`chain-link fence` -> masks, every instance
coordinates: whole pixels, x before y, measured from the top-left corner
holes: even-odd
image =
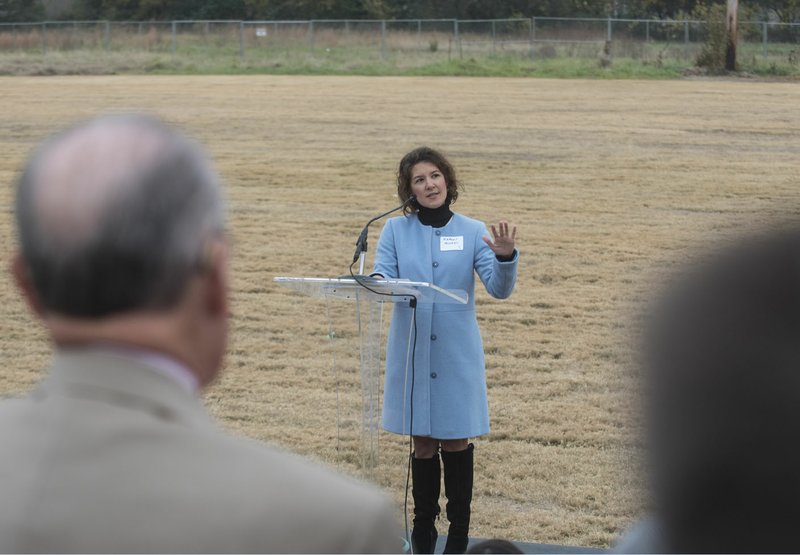
[[[685,60],[696,55],[706,36],[707,24],[701,21],[651,20],[541,17],[525,19],[479,20],[339,20],[275,21],[68,22],[0,23],[0,52],[136,51],[262,59],[293,54],[335,56],[369,60],[401,60],[408,57],[427,62],[497,56],[522,56],[530,58],[597,57],[599,53],[647,60],[655,56]],[[800,56],[800,23],[748,22],[739,23],[739,51],[760,57],[781,56],[796,61]]]

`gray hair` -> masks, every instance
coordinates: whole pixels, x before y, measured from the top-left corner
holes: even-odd
[[[219,181],[202,148],[157,119],[145,116],[105,116],[77,125],[43,143],[29,159],[18,181],[16,212],[21,252],[44,310],[76,317],[100,317],[141,309],[168,309],[179,301],[192,275],[203,269],[209,240],[224,233],[224,208]]]

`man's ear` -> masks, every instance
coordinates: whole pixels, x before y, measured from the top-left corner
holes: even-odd
[[[229,309],[229,301],[228,297],[229,291],[229,253],[227,245],[224,241],[220,240],[211,243],[208,248],[208,262],[206,274],[207,286],[205,304],[209,313],[218,316],[222,316],[227,318]]]
[[[21,252],[17,251],[12,255],[10,266],[10,270],[15,282],[27,304],[37,317],[44,318],[45,312],[39,296],[35,289],[29,268]]]

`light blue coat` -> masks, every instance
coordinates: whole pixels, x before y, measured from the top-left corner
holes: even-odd
[[[476,271],[490,295],[496,298],[507,298],[514,289],[519,254],[510,262],[499,262],[482,237],[491,236],[483,223],[455,213],[445,227],[435,228],[421,224],[415,214],[389,219],[383,228],[377,247],[374,271],[388,278],[401,278],[432,283],[446,289],[461,289],[469,294],[468,304],[418,304],[416,320],[417,340],[414,360],[413,399],[413,429],[411,425],[411,368],[406,372],[408,341],[412,311],[406,303],[395,303],[388,340],[382,426],[392,433],[429,436],[439,439],[459,439],[479,436],[489,432],[489,423],[483,346],[475,312],[474,289]],[[441,249],[449,243],[455,250]],[[459,241],[463,241],[463,248],[458,250]]]

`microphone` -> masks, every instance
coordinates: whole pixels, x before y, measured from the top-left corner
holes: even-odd
[[[392,209],[369,220],[362,230],[356,243],[356,248],[353,259],[353,264],[360,258],[363,253],[366,253],[368,245],[367,244],[368,229],[371,224],[372,223],[384,217],[409,205],[420,206],[415,196],[412,195],[400,205]],[[363,267],[359,271],[363,273]]]

